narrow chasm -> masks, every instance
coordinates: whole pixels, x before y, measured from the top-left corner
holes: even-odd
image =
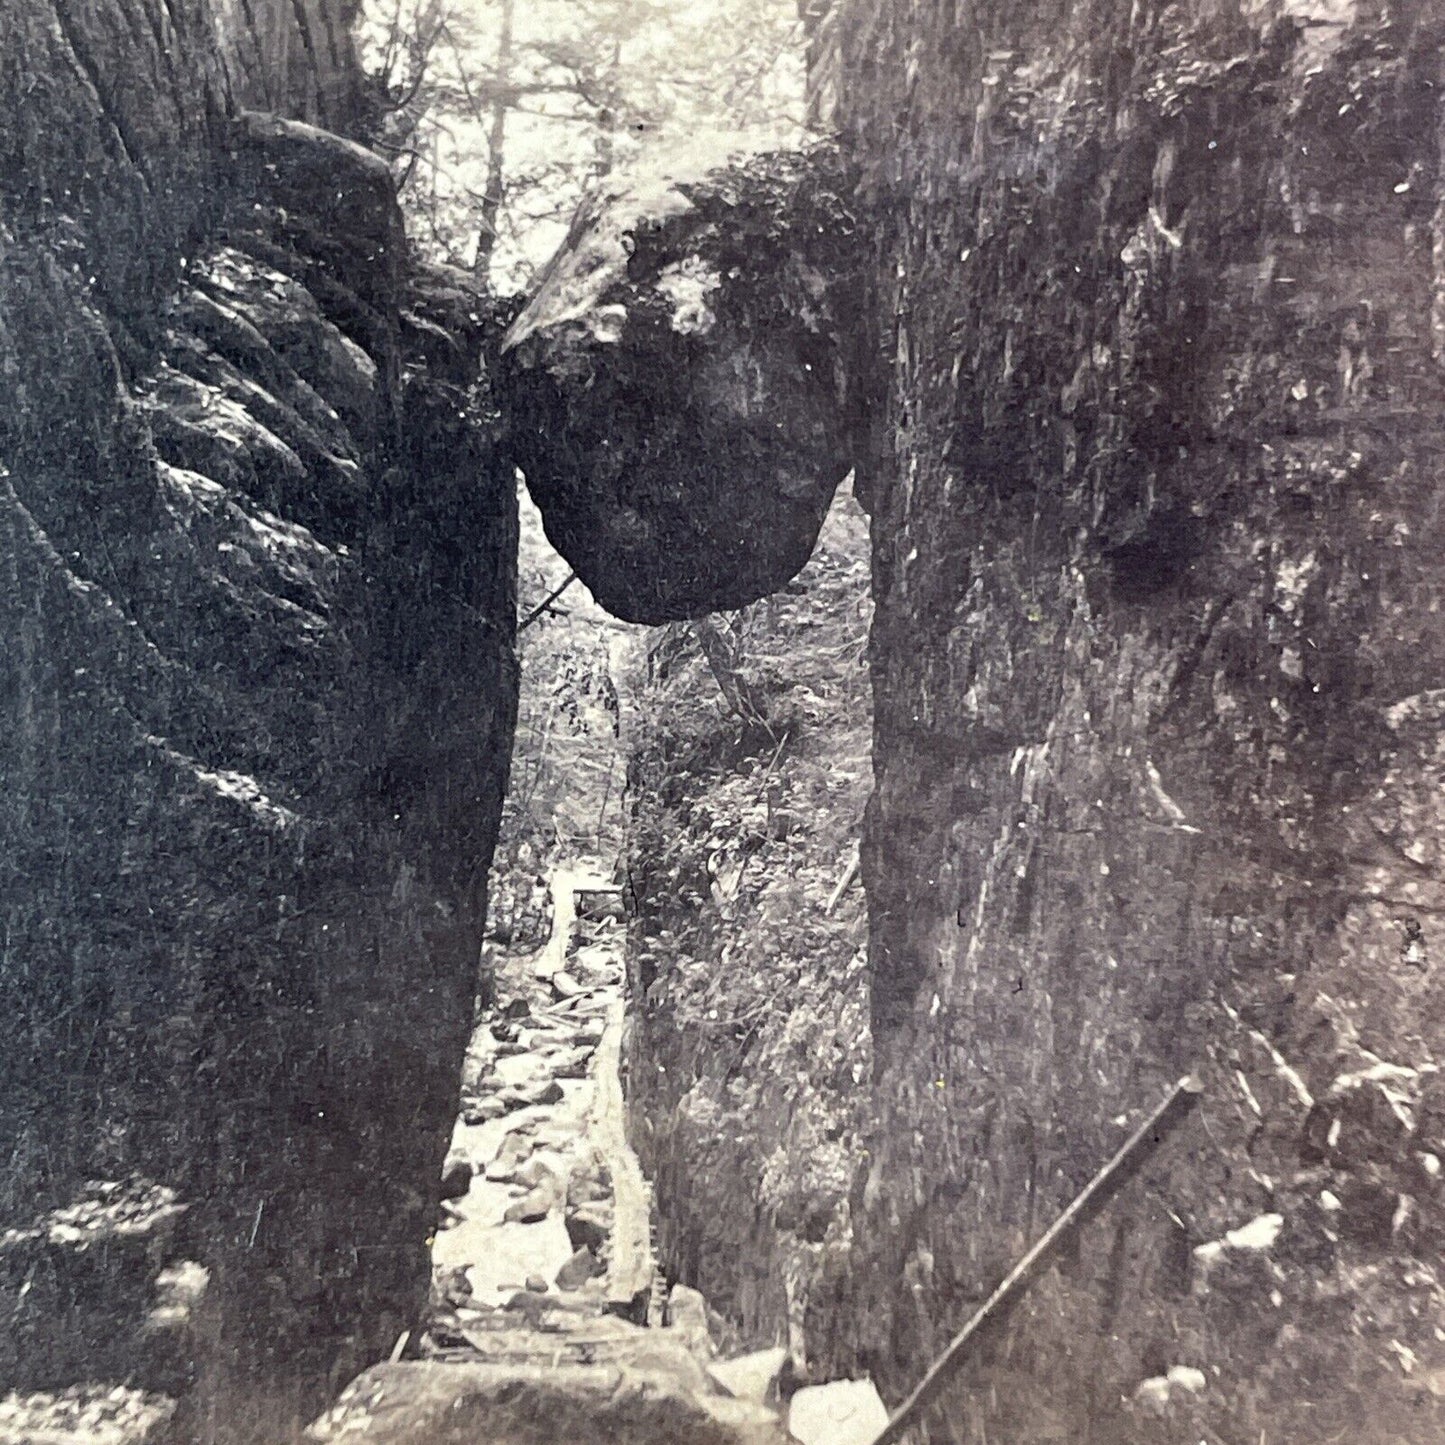
[[[0,0],[0,1329],[0,1445],[556,1445],[985,1445],[990,1442],[1426,1445],[1445,1437],[1445,995],[1445,635],[1445,192],[1439,0],[1183,7],[1118,0],[963,8],[925,0]]]

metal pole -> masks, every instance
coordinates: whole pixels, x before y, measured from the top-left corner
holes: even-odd
[[[895,1445],[928,1405],[936,1398],[983,1327],[1020,1296],[1064,1237],[1083,1224],[1131,1178],[1143,1162],[1198,1101],[1203,1085],[1192,1075],[1180,1080],[1156,1109],[1143,1122],[1019,1262],[953,1340],[875,1438],[871,1445]]]

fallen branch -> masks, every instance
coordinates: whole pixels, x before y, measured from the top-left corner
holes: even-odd
[[[842,896],[857,876],[860,868],[860,848],[855,844],[849,863],[832,892],[824,908],[825,917],[831,914]]]
[[[575,570],[536,607],[519,623],[516,630],[519,634],[535,622],[552,607],[553,603],[578,579]]]
[[[1134,1176],[1146,1157],[1160,1145],[1174,1127],[1196,1105],[1203,1087],[1193,1075],[1183,1078],[1033,1246],[961,1330],[876,1437],[871,1445],[894,1445],[948,1382],[970,1345],[989,1322],[1004,1315],[1019,1298],[1063,1240],[1092,1217]]]
[[[767,718],[763,705],[737,665],[736,649],[729,647],[716,624],[709,618],[697,618],[690,625],[699,642],[709,667],[729,708],[749,726],[761,728],[776,743],[777,738]]]

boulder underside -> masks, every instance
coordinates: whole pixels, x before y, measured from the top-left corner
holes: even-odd
[[[843,199],[846,181],[834,151],[822,148],[806,155],[768,154],[721,163],[714,169],[621,185],[580,217],[533,298],[503,341],[508,440],[543,515],[548,535],[604,607],[627,620],[655,623],[743,606],[786,583],[806,563],[836,487],[849,470],[847,340],[854,333],[856,224]]]

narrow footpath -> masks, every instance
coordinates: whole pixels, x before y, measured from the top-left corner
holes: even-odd
[[[726,1362],[715,1357],[702,1296],[680,1285],[663,1296],[652,1253],[650,1191],[626,1138],[621,1070],[625,1004],[620,898],[610,883],[578,867],[553,875],[553,932],[541,953],[503,965],[497,980],[497,1006],[477,1030],[466,1062],[460,1115],[444,1177],[443,1219],[433,1241],[432,1312],[420,1340],[401,1339],[391,1361],[362,1373],[308,1433],[314,1441],[374,1442],[378,1445],[588,1445],[591,1441],[631,1445],[851,1445],[876,1433],[882,1404],[833,1385],[783,1398],[786,1352],[780,1347]]]

